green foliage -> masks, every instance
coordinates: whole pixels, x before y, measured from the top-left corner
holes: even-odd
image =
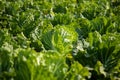
[[[68,74],[67,79],[72,80],[82,80],[86,79],[87,76],[89,78],[91,74],[89,72],[87,68],[82,66],[82,65],[78,63],[80,62],[74,62],[71,66],[71,68]]]
[[[0,80],[119,80],[120,78],[120,0],[0,0]]]
[[[97,31],[95,32],[89,33],[89,37],[85,40],[87,41],[83,41],[82,39],[82,41],[77,43],[76,48],[77,49],[73,49],[78,51],[76,52],[75,50],[73,54],[77,54],[73,56],[75,57],[75,59],[81,63],[83,65],[89,66],[90,67],[94,69],[95,66],[95,70],[98,74],[99,75],[103,74],[106,77],[111,77],[108,75],[114,74],[114,70],[113,72],[112,69],[119,64],[119,59],[120,55],[119,53],[120,51],[119,46],[120,48],[120,43],[118,39],[119,39],[120,35],[115,33],[116,34],[111,33],[113,34],[109,33],[110,34],[104,34],[102,37]],[[100,70],[99,72],[99,67],[102,66],[103,70],[102,68],[102,73]],[[87,46],[84,45],[88,44],[87,45]],[[108,74],[105,73],[107,72]],[[101,62],[98,62],[99,61]]]
[[[55,50],[61,53],[65,53],[64,54],[69,52],[71,49],[72,48],[72,44],[77,40],[77,32],[76,34],[74,28],[68,28],[65,26],[56,26],[54,29],[49,32],[47,32],[47,33],[43,35],[42,40],[41,40],[45,48],[45,49],[50,50]]]

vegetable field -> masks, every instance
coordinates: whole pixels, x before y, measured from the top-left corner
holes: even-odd
[[[0,0],[0,80],[120,80],[120,0]]]

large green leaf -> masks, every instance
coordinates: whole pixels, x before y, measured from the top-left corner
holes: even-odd
[[[84,67],[78,62],[74,62],[71,66],[71,67],[66,78],[70,80],[82,80],[90,78],[90,74],[91,75],[86,67]]]
[[[50,72],[49,67],[52,66],[50,63],[47,63],[48,59],[47,61],[47,57],[46,59],[44,54],[46,53],[37,53],[33,50],[29,49],[17,49],[15,50],[16,54],[16,55],[14,59],[14,68],[16,73],[15,80],[22,80],[20,79],[25,80],[42,80],[40,79],[45,80],[45,79],[52,80],[50,79],[56,80],[56,78],[55,78],[53,73]]]
[[[58,26],[56,27],[52,30],[53,31],[47,32],[47,33],[43,35],[42,40],[43,44],[45,48],[45,49],[50,50],[57,50],[58,52],[65,53],[70,51],[73,43],[74,42],[77,40],[77,34],[74,30],[74,28],[69,28],[65,26]]]

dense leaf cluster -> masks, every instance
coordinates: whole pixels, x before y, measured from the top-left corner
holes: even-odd
[[[0,3],[0,80],[119,80],[120,78],[120,0],[2,0]]]

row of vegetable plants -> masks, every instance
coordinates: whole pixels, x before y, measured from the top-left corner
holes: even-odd
[[[120,0],[2,0],[0,3],[0,61],[0,80],[119,80],[120,78],[120,17]]]

